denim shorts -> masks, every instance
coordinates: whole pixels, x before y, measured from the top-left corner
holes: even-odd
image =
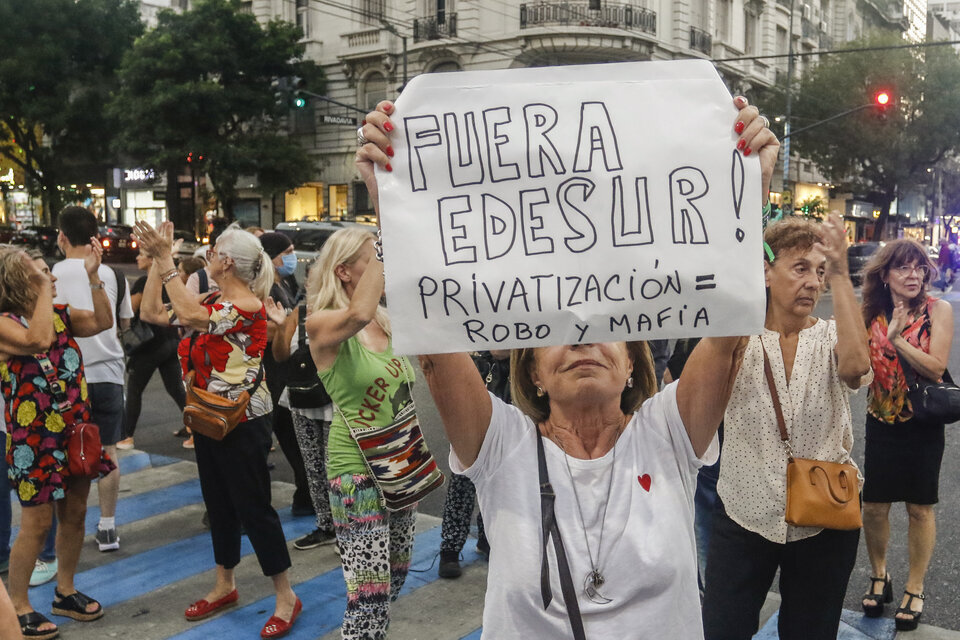
[[[88,384],[88,391],[92,422],[98,425],[101,441],[104,446],[116,444],[122,437],[124,408],[123,385],[114,383],[103,382]]]

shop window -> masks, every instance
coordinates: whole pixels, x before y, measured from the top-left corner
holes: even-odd
[[[347,216],[348,196],[348,185],[343,184],[329,186],[329,213],[331,218],[338,219],[342,219]]]
[[[286,221],[313,220],[320,220],[325,214],[323,203],[323,183],[311,183],[286,193],[284,203]]]

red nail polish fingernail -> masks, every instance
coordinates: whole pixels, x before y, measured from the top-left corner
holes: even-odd
[[[390,132],[392,132],[394,128],[393,126],[390,122],[386,122],[385,121],[384,126],[385,131]]]
[[[389,157],[393,157],[394,155],[394,151],[392,147],[393,146],[388,145],[386,148],[386,153]]]
[[[361,126],[366,125],[367,121],[364,119],[363,121],[362,119]]]
[[[745,140],[741,139],[738,143],[737,145],[737,149],[743,151],[746,145]]]
[[[385,164],[385,168],[388,172],[392,172],[392,167],[390,163]]]
[[[735,132],[738,134],[742,133],[745,127],[744,123],[742,121],[738,121],[735,125]]]
[[[748,147],[743,151],[744,156],[748,156],[751,154],[752,150]]]

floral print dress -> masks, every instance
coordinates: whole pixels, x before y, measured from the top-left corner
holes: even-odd
[[[87,390],[80,350],[72,335],[69,308],[65,305],[53,305],[55,341],[46,354],[54,368],[69,405],[63,413],[59,412],[37,356],[13,356],[6,362],[0,364],[0,382],[5,402],[5,416],[9,443],[6,454],[8,478],[22,505],[35,506],[64,498],[65,479],[69,476],[64,429],[69,425],[90,420]],[[115,467],[105,456],[101,459],[101,473],[107,473]],[[18,315],[4,314],[27,326],[26,321]]]
[[[177,351],[184,377],[191,368],[196,371],[194,384],[198,387],[233,400],[252,388],[261,368],[261,362],[267,343],[267,323],[266,312],[263,307],[256,311],[246,311],[234,306],[232,302],[213,300],[220,295],[217,291],[203,302],[209,314],[209,324],[205,332],[198,332],[192,337],[181,340]],[[250,398],[245,417],[248,421],[272,412],[272,402],[266,380],[262,381]],[[168,304],[171,322],[176,322],[176,315]]]
[[[888,320],[885,315],[879,315],[869,326],[869,347],[874,378],[869,388],[867,410],[869,415],[886,424],[893,424],[910,420],[913,416],[912,408],[907,393],[908,387],[903,369],[895,347],[887,338]],[[930,344],[930,308],[937,300],[928,296],[924,310],[903,329],[901,336],[911,345],[929,354]]]

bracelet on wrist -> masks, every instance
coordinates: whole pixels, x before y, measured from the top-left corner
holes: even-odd
[[[93,290],[104,290],[105,288],[104,283],[101,281],[97,283],[89,283],[90,289]]]
[[[161,281],[164,286],[172,280],[180,275],[179,271],[176,267],[164,273],[161,277]]]
[[[375,257],[379,262],[383,263],[383,255],[382,238],[381,231],[378,227],[377,238],[375,242]]]

